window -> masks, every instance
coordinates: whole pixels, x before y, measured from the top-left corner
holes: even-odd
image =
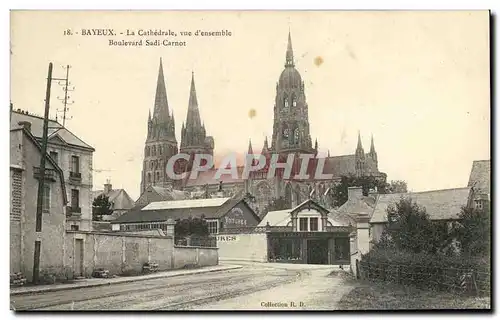
[[[475,208],[480,210],[483,209],[483,204],[482,200],[474,200],[475,206]]]
[[[163,153],[163,147],[161,146],[159,146],[159,155],[162,155]]]
[[[289,106],[289,103],[287,98],[285,98],[284,101],[284,107],[286,110]]]
[[[147,176],[147,182],[150,183],[151,181],[151,173],[148,173]]]
[[[42,211],[45,212],[50,212],[50,185],[44,185],[43,200],[43,204]]]
[[[286,138],[290,137],[289,136],[289,130],[288,128],[284,128],[283,132],[283,136]]]
[[[55,163],[58,164],[58,153],[54,151],[50,151],[50,156]]]
[[[77,225],[71,225],[71,230],[74,231],[78,231],[79,230],[79,226]]]
[[[156,146],[153,146],[152,149],[152,156],[156,156]]]
[[[294,142],[297,143],[299,142],[299,128],[296,128],[294,131]]]
[[[71,163],[71,172],[78,173],[80,172],[80,168],[79,157],[77,156],[72,156]]]
[[[208,229],[209,233],[212,234],[217,234],[218,232],[218,223],[215,219],[215,221],[207,221]]]
[[[297,103],[295,98],[293,98],[292,102],[292,106],[295,107],[296,107]]]
[[[310,231],[318,231],[318,218],[310,218]]]
[[[72,189],[71,194],[71,204],[72,208],[79,208],[79,190],[75,189]]]
[[[146,147],[145,153],[147,157],[150,156],[150,147],[148,147],[150,146]]]
[[[299,231],[308,231],[308,218],[300,218],[299,221]]]
[[[160,179],[160,173],[158,172],[156,172],[156,181],[159,181]]]

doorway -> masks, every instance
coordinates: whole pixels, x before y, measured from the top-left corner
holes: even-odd
[[[75,261],[75,276],[78,277],[83,276],[83,255],[84,251],[83,244],[83,240],[81,239],[75,239],[75,257],[74,255]]]
[[[314,240],[308,240],[307,245],[307,264],[328,264],[328,239],[316,239]]]

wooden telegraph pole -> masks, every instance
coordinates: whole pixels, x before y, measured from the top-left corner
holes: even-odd
[[[45,104],[45,109],[43,127],[42,145],[40,165],[40,173],[38,189],[37,200],[36,223],[36,235],[34,255],[33,276],[33,283],[39,283],[39,268],[40,262],[41,242],[42,220],[43,208],[45,180],[46,150],[47,152],[48,123],[50,104],[50,99],[52,76],[53,63],[49,63],[47,82]]]

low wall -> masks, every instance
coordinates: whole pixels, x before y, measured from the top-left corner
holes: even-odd
[[[265,233],[228,234],[217,234],[217,245],[219,249],[219,255],[220,259],[231,260],[238,260],[262,262],[268,262],[267,251],[267,234]]]
[[[73,231],[68,231],[66,235],[65,248],[65,266],[71,271],[70,276],[72,277],[81,275],[89,278],[95,268],[103,268],[109,270],[111,274],[136,274],[142,271],[143,264],[149,261],[159,263],[159,270],[167,270],[181,268],[193,261],[198,261],[197,266],[209,266],[218,264],[218,253],[216,248],[174,247],[173,237],[166,237],[120,233],[108,233]]]

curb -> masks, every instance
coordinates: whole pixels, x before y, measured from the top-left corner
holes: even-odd
[[[153,276],[146,278],[135,277],[130,279],[125,279],[117,281],[109,282],[82,284],[75,286],[71,286],[60,288],[42,288],[38,289],[34,288],[34,290],[27,291],[11,292],[9,296],[14,296],[39,293],[60,291],[76,289],[92,287],[96,287],[115,284],[124,283],[156,279],[161,278],[168,278],[189,275],[205,273],[216,272],[238,269],[241,269],[243,266],[234,265],[236,266],[221,267],[220,269],[204,270],[199,270],[192,272],[186,273],[182,273],[171,275],[159,275]]]

